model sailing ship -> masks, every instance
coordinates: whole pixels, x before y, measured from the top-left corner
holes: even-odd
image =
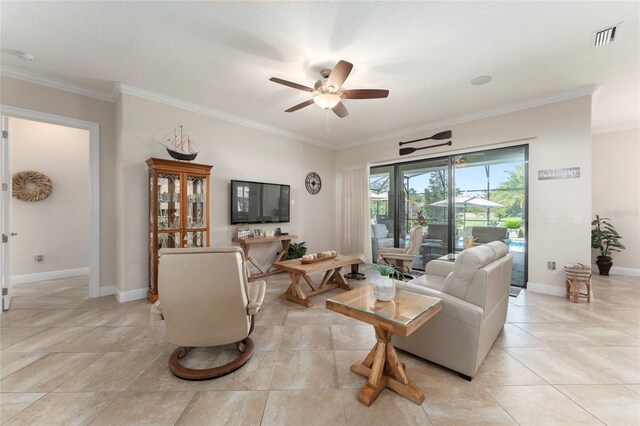
[[[159,144],[164,146],[171,157],[177,160],[186,161],[193,161],[196,157],[199,151],[195,143],[183,129],[183,125],[180,125],[160,141],[158,141]]]

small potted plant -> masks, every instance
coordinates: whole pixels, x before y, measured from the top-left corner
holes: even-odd
[[[613,263],[610,256],[612,252],[619,252],[626,247],[620,241],[622,238],[611,223],[609,218],[600,218],[598,214],[592,222],[591,241],[591,247],[600,251],[600,255],[597,256],[596,263],[598,267],[600,275],[608,276]]]
[[[379,272],[381,276],[381,278],[373,282],[373,288],[376,298],[381,301],[391,301],[395,298],[396,290],[395,282],[392,277],[400,278],[400,275],[393,265],[381,263],[377,264],[372,264],[369,269]]]
[[[305,246],[306,242],[297,243],[291,242],[288,248],[288,252],[285,256],[285,260],[295,259],[300,258],[307,253],[307,247]]]
[[[509,238],[517,238],[518,236],[518,231],[522,225],[522,221],[518,219],[513,219],[515,220],[508,220],[504,221],[504,225],[509,231]]]

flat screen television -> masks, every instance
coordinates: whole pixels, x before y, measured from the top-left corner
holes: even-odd
[[[290,222],[290,186],[277,184],[232,180],[230,190],[231,194],[230,207],[230,212],[231,224],[279,223],[286,223]]]

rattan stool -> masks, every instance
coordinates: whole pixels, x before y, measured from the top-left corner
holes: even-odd
[[[592,289],[591,288],[591,275],[592,275],[590,267],[582,264],[576,264],[574,265],[565,265],[566,279],[566,298],[568,299],[573,298],[574,303],[578,303],[579,297],[587,298],[587,303],[590,303]],[[583,284],[586,288],[586,293],[581,293],[580,289]]]

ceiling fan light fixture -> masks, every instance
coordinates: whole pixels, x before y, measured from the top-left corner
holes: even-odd
[[[341,102],[341,98],[338,94],[324,93],[323,94],[319,94],[314,97],[313,100],[318,106],[326,110],[331,109]]]

